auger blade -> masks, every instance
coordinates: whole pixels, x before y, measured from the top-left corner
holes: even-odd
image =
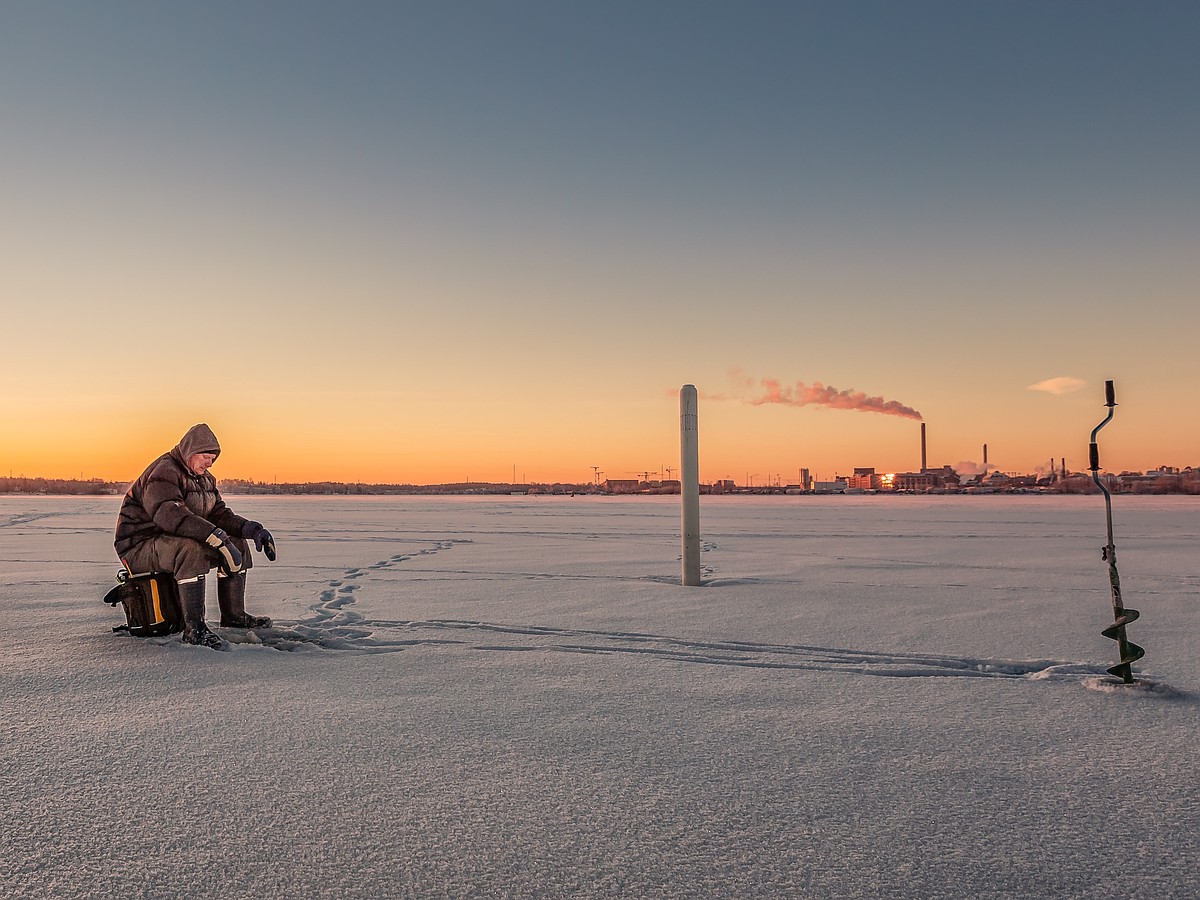
[[[1131,667],[1132,663],[1143,657],[1146,653],[1143,647],[1127,641],[1125,645],[1126,652],[1120,663],[1107,669],[1107,673],[1120,678],[1127,684],[1133,682]]]
[[[1124,682],[1128,684],[1133,682],[1130,663],[1121,663],[1111,667],[1106,670],[1109,674],[1119,678]]]
[[[1135,609],[1125,608],[1122,615],[1117,618],[1113,623],[1101,632],[1104,637],[1115,640],[1119,640],[1119,631],[1126,625],[1138,619],[1141,614]]]

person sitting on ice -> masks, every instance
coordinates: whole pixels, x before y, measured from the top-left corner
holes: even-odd
[[[246,570],[251,567],[249,540],[273,562],[277,555],[271,533],[259,523],[237,515],[225,504],[209,471],[221,451],[216,436],[206,424],[198,424],[189,429],[177,445],[154,461],[127,490],[119,514],[115,532],[115,550],[129,573],[172,572],[177,582],[184,621],[183,642],[222,650],[227,644],[205,624],[205,579],[210,568],[218,567],[217,591],[222,627],[243,628],[271,627],[271,618],[249,615],[245,610]]]

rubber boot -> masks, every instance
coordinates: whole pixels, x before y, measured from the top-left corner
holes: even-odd
[[[218,578],[218,599],[221,612],[221,626],[226,627],[250,629],[255,628],[269,628],[272,624],[272,618],[249,615],[245,610],[246,572]]]
[[[219,650],[227,649],[227,643],[208,628],[205,621],[205,594],[206,580],[203,575],[195,580],[183,582],[178,585],[179,598],[184,620],[184,628],[181,638],[181,642]]]

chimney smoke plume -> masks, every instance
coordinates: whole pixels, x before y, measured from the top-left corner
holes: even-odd
[[[765,378],[761,380],[762,393],[746,401],[753,405],[779,404],[799,407],[813,405],[829,408],[862,411],[896,416],[920,421],[922,417],[918,411],[895,400],[888,400],[878,396],[869,396],[864,392],[847,389],[842,390],[816,382],[810,385],[798,381],[794,387],[784,386],[776,379]]]

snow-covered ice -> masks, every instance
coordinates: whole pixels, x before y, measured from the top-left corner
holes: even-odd
[[[111,633],[122,617],[100,602],[117,568],[110,541],[119,498],[0,498],[0,810],[0,884],[8,897],[623,897],[1180,898],[1200,895],[1198,538],[1200,503],[1195,497],[1114,498],[1114,523],[1126,604],[1142,611],[1129,636],[1147,649],[1136,687],[1114,686],[1103,670],[1116,661],[1105,563],[1103,501],[1094,497],[964,497],[702,498],[704,587],[680,587],[678,498],[277,498],[229,496],[232,508],[264,522],[277,535],[279,562],[256,556],[247,606],[276,618],[276,628],[231,636],[231,653]]]

